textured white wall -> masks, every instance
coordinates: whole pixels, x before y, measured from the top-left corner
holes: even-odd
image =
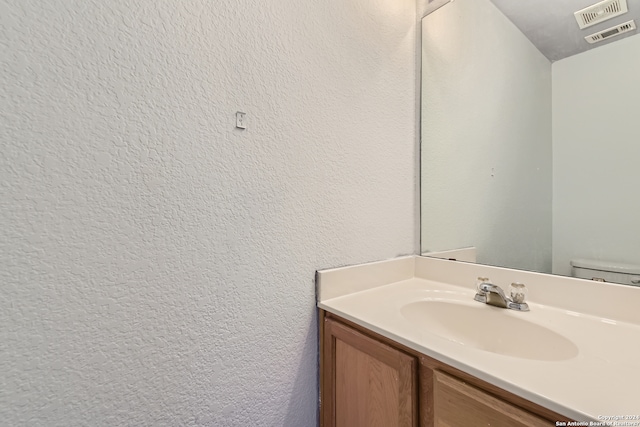
[[[416,4],[417,14],[418,19],[421,18],[428,7],[429,0],[416,0]]]
[[[422,28],[422,188],[422,251],[439,251],[473,246],[477,248],[477,261],[482,263],[546,272],[551,272],[551,64],[489,0],[455,0],[424,18]]]
[[[553,272],[559,274],[571,274],[570,259],[581,258],[640,264],[640,199],[638,187],[640,180],[640,134],[638,126],[638,102],[640,98],[640,35],[636,35],[611,44],[553,63],[553,172],[554,176],[553,199]]]
[[[413,253],[416,245],[415,90],[415,0],[302,0],[131,1],[1,0],[0,4],[2,114],[0,168],[0,238],[2,298],[0,302],[0,417],[2,425],[91,426],[143,425],[274,426],[312,426],[317,420],[317,349],[314,270]],[[236,110],[247,112],[247,131],[233,129]]]
[[[438,8],[453,0],[416,0],[417,10],[417,15],[419,19],[423,17],[428,13],[431,13]]]

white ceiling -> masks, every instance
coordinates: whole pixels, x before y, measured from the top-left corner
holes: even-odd
[[[595,48],[638,34],[638,29],[595,44],[588,44],[584,37],[634,19],[637,27],[640,27],[640,0],[627,0],[628,12],[624,14],[581,30],[573,14],[577,11],[597,3],[597,0],[491,0],[502,13],[508,17],[551,62],[591,49]]]

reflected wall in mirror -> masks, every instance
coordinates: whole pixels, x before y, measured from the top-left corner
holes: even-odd
[[[629,274],[608,281],[631,284],[640,279],[640,36],[636,33],[614,42],[551,62],[490,0],[456,0],[427,15],[422,21],[421,180],[421,246],[424,254],[468,247],[475,247],[475,257],[478,263],[564,275],[576,274],[570,261],[584,259],[615,267]],[[572,0],[574,4],[583,3],[574,10],[591,5],[590,1]],[[545,31],[539,29],[535,36],[544,41]],[[517,14],[515,2],[509,2],[511,13]],[[598,25],[606,27],[619,23],[613,20]],[[534,0],[526,0],[516,4],[540,3]]]

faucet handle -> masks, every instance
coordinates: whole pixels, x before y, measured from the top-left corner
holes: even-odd
[[[491,283],[489,278],[487,277],[477,277],[476,286],[476,291],[479,292],[483,292],[483,291],[480,286],[486,283]]]
[[[482,303],[486,303],[487,298],[486,294],[486,290],[482,289],[482,285],[486,285],[485,284],[490,282],[488,277],[478,277],[476,283],[476,294],[474,298],[474,300]]]
[[[524,283],[517,282],[513,282],[510,287],[510,294],[512,301],[519,304],[523,304],[527,295],[528,291]]]

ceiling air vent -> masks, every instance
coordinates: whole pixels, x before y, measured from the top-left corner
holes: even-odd
[[[625,13],[628,11],[626,0],[605,0],[576,12],[574,14],[580,28],[581,29],[586,28]]]
[[[586,41],[591,44],[606,40],[607,39],[636,29],[635,22],[632,20],[614,27],[609,28],[600,32],[585,37]]]

